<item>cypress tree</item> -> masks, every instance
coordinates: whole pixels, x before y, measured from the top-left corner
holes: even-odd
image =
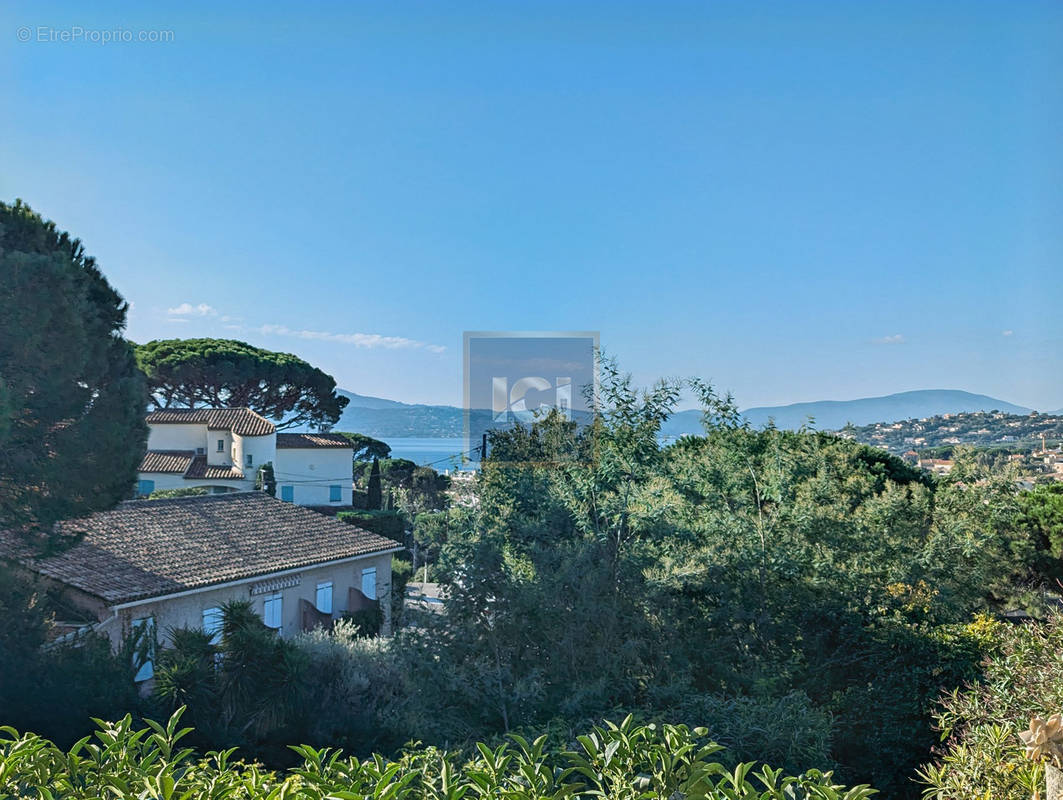
[[[379,510],[382,506],[382,491],[380,467],[378,458],[374,458],[372,464],[370,475],[368,480],[367,495],[367,508],[370,510]]]

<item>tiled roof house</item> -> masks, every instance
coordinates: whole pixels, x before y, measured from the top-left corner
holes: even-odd
[[[56,532],[77,542],[56,555],[40,558],[15,534],[0,533],[0,557],[17,562],[61,588],[68,602],[95,621],[93,626],[118,646],[131,631],[144,624],[152,627],[164,643],[169,629],[187,627],[217,632],[222,607],[231,600],[248,600],[269,626],[288,636],[388,597],[391,583],[390,559],[402,547],[394,541],[257,491],[151,501],[129,501],[112,510],[58,523]],[[389,602],[381,602],[386,627],[389,623]]]
[[[254,490],[258,469],[266,463],[272,463],[278,486],[277,497],[300,505],[321,506],[349,506],[352,501],[352,470],[353,446],[344,436],[325,433],[278,433],[272,422],[248,408],[162,409],[149,413],[146,418],[149,428],[148,450],[139,468],[138,494],[147,495],[156,490],[201,487],[215,493]]]

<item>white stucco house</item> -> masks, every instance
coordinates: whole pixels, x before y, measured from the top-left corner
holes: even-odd
[[[235,492],[216,495],[125,502],[115,509],[56,524],[56,534],[77,539],[75,544],[57,554],[40,557],[38,550],[15,534],[0,531],[0,557],[35,573],[63,596],[63,604],[77,619],[59,621],[66,630],[93,630],[109,638],[117,650],[131,633],[147,626],[164,647],[174,629],[199,628],[210,634],[220,633],[223,606],[232,601],[247,601],[266,625],[285,637],[329,623],[332,619],[379,604],[385,634],[390,631],[391,558],[402,546],[390,539],[259,492]],[[153,675],[152,655],[137,657],[138,680],[149,680]]]
[[[263,464],[272,463],[277,483],[277,497],[285,501],[308,506],[349,506],[352,502],[352,470],[353,446],[344,436],[324,433],[278,433],[273,423],[248,408],[218,409],[163,409],[149,413],[146,418],[149,428],[148,450],[139,468],[137,494],[147,495],[156,490],[201,487],[215,494],[254,490],[258,470]]]

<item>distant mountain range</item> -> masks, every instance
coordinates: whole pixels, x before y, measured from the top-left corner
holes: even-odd
[[[918,390],[884,396],[843,401],[806,402],[774,407],[755,407],[744,410],[742,415],[755,427],[762,427],[772,418],[779,428],[797,429],[811,418],[817,430],[839,430],[849,423],[860,426],[878,422],[891,422],[937,416],[942,414],[994,410],[1017,415],[1028,415],[1031,409],[987,396],[958,390]],[[455,406],[411,404],[339,390],[350,402],[334,429],[359,432],[383,439],[404,437],[433,438],[459,437],[463,435],[463,410]],[[669,436],[701,433],[700,410],[676,412],[662,427],[662,433]]]
[[[879,422],[892,422],[909,419],[919,419],[943,414],[994,410],[1017,415],[1026,415],[1034,410],[991,397],[959,390],[916,390],[884,396],[843,401],[823,401],[793,404],[784,406],[749,408],[742,413],[756,428],[774,418],[776,426],[790,429],[799,427],[811,415],[818,430],[837,430],[849,423],[859,426]]]
[[[464,431],[464,413],[461,408],[450,406],[413,404],[358,394],[341,389],[337,392],[350,400],[334,430],[356,432],[379,438],[445,438],[462,436]]]

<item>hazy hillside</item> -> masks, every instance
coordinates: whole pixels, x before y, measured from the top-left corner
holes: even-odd
[[[337,393],[340,395],[348,398],[350,402],[347,408],[361,408],[376,409],[391,408],[395,409],[410,408],[411,404],[401,402],[377,397],[362,395],[338,388]]]
[[[845,401],[817,401],[774,407],[757,407],[746,409],[742,414],[755,427],[763,427],[773,418],[777,427],[797,429],[812,416],[816,430],[837,430],[849,423],[857,426],[975,411],[996,411],[1020,415],[1030,414],[1030,409],[987,396],[958,390],[918,390],[884,396]],[[340,390],[351,401],[335,429],[360,432],[377,437],[457,437],[463,435],[463,410],[455,406],[410,404]],[[700,410],[676,412],[662,427],[662,435],[675,436],[701,433]]]
[[[457,407],[408,404],[386,399],[362,395],[339,389],[340,394],[349,398],[350,402],[334,428],[338,430],[357,432],[378,438],[399,437],[437,438],[458,437],[463,435],[463,410]]]
[[[770,418],[774,418],[776,426],[783,428],[799,428],[811,415],[818,430],[840,429],[848,423],[856,425],[930,417],[942,414],[995,410],[1011,414],[1025,415],[1030,413],[1030,409],[987,396],[958,390],[918,390],[884,396],[844,401],[823,401],[793,404],[784,406],[749,408],[742,413],[756,428],[766,424]]]

